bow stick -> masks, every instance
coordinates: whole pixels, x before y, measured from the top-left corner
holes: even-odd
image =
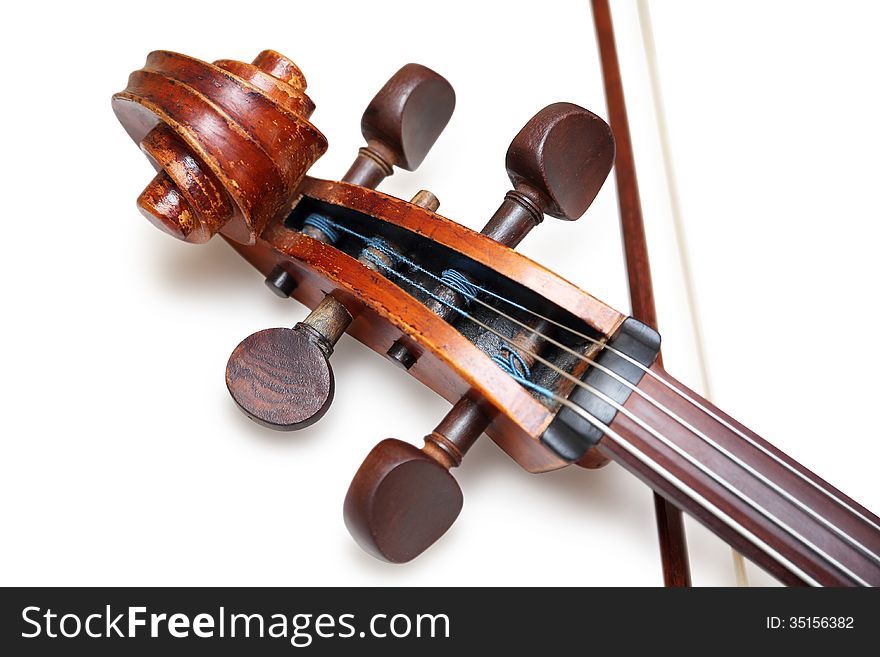
[[[650,265],[629,127],[611,14],[607,0],[592,0],[593,19],[597,37],[610,125],[616,139],[616,156],[614,167],[632,316],[656,329],[657,320]],[[682,512],[662,496],[655,493],[654,500],[662,567],[665,585],[671,587],[687,587],[691,584],[688,554]],[[657,360],[662,363],[659,353]]]
[[[702,328],[697,310],[694,282],[687,246],[682,218],[674,166],[672,160],[670,143],[657,63],[657,57],[650,12],[647,0],[637,0],[640,28],[646,59],[665,173],[671,214],[681,262],[687,302],[692,322],[692,327],[697,354],[703,393],[707,399],[712,400],[711,383],[708,371]],[[741,586],[749,586],[744,557],[733,548],[732,553],[737,584]]]

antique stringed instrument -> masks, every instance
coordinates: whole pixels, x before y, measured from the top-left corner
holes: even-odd
[[[345,331],[450,401],[453,408],[426,437],[422,449],[392,438],[375,445],[354,477],[344,503],[345,522],[357,542],[372,555],[393,562],[408,562],[437,541],[458,517],[463,495],[451,472],[483,432],[529,472],[545,472],[574,463],[589,468],[616,461],[768,571],[790,585],[880,585],[880,519],[666,373],[659,361],[660,335],[647,324],[619,312],[513,250],[546,215],[571,221],[583,216],[602,186],[614,162],[615,142],[610,127],[595,114],[567,102],[543,108],[513,137],[505,165],[513,186],[480,234],[437,214],[438,200],[426,190],[405,201],[374,190],[395,168],[417,168],[452,116],[456,96],[447,80],[416,63],[403,66],[376,95],[362,116],[365,144],[341,182],[322,180],[305,175],[327,148],[327,140],[308,120],[314,108],[301,70],[276,51],[262,51],[251,64],[230,60],[208,63],[176,53],[154,52],[112,101],[115,114],[158,172],[136,201],[141,212],[159,228],[187,242],[204,243],[217,234],[264,275],[270,291],[305,303],[313,311],[293,328],[273,328],[250,335],[233,350],[226,369],[227,386],[237,405],[254,421],[279,430],[295,430],[319,421],[333,400],[334,382],[330,359],[335,343]]]

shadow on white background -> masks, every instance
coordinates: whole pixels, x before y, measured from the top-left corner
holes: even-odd
[[[575,468],[529,476],[484,438],[455,474],[465,491],[465,509],[452,531],[422,557],[406,567],[382,564],[358,551],[341,522],[342,501],[351,476],[374,443],[389,436],[420,443],[449,405],[346,336],[335,349],[336,402],[321,423],[296,435],[279,435],[247,421],[230,400],[223,384],[226,359],[239,340],[258,329],[295,324],[307,311],[266,293],[259,275],[218,239],[201,248],[177,243],[146,224],[133,207],[151,169],[112,117],[108,101],[151,49],[171,48],[205,59],[248,58],[274,47],[299,62],[318,108],[312,119],[332,145],[311,174],[337,179],[360,147],[359,114],[380,85],[404,62],[419,61],[446,75],[458,92],[457,113],[420,171],[395,175],[381,189],[408,199],[420,187],[437,193],[443,214],[477,229],[491,216],[509,186],[502,164],[508,141],[534,112],[552,101],[569,100],[606,114],[588,3],[557,0],[536,5],[525,2],[414,5],[410,3],[261,3],[259,20],[242,13],[240,3],[152,3],[147,13],[141,7],[20,4],[6,9],[8,34],[0,45],[8,61],[27,61],[6,71],[15,94],[0,110],[8,127],[3,168],[7,244],[2,266],[4,293],[2,543],[0,577],[5,584],[404,585],[652,585],[661,583],[650,492],[614,465],[594,473]],[[717,403],[870,507],[880,506],[873,471],[879,447],[871,413],[878,351],[869,347],[877,313],[871,286],[878,278],[876,83],[876,10],[863,3],[837,7],[832,18],[818,3],[653,3],[657,44]],[[696,381],[696,366],[633,2],[613,2],[651,245],[667,368],[685,381]],[[619,308],[628,307],[612,182],[580,223],[547,220],[521,247],[526,254]],[[727,546],[693,524],[689,533],[696,584],[733,584]],[[754,582],[772,583],[753,568]]]

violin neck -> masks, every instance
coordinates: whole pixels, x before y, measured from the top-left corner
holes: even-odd
[[[695,517],[732,546],[787,584],[825,585],[829,586],[880,585],[880,519],[677,381],[656,363],[644,377],[610,426],[610,430],[600,443],[598,448],[646,482],[649,486]]]

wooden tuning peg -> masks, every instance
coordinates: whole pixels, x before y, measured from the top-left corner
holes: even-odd
[[[460,465],[463,456],[492,422],[476,402],[462,397],[426,439],[422,450],[394,438],[380,442],[368,455],[353,479],[344,503],[344,518],[349,531],[362,548],[376,557],[396,563],[409,561],[429,547],[449,529],[461,510],[464,496],[448,469]],[[543,219],[543,214],[569,220],[577,219],[588,209],[611,170],[615,149],[613,136],[607,123],[591,112],[571,103],[553,103],[536,114],[515,137],[507,150],[506,168],[514,189],[507,193],[501,205],[481,232],[512,249]],[[547,334],[552,328],[543,320],[510,341],[529,365],[542,346],[538,336]],[[408,368],[416,362],[415,357],[399,339],[387,354]],[[464,300],[457,291],[441,284],[432,292],[458,308]],[[429,304],[433,311],[448,320],[455,312],[448,304]],[[469,276],[460,274],[473,283]]]
[[[420,450],[408,443],[393,439],[383,440],[370,452],[353,478],[344,502],[344,518],[349,531],[361,547],[378,558],[395,563],[408,562],[429,547],[447,531],[458,516],[463,504],[461,489],[449,470],[460,465],[464,456],[490,423],[490,418],[477,403],[463,396],[453,407],[430,434],[425,437],[425,446]],[[522,330],[509,341],[521,356],[527,367],[531,367],[540,345],[540,336],[550,328],[548,322],[540,322],[530,330]]]
[[[411,171],[419,166],[451,118],[455,105],[455,93],[448,80],[423,65],[409,63],[394,74],[370,102],[362,117],[361,127],[367,146],[362,148],[343,180],[358,185],[374,188],[386,177],[393,173],[393,165]]]
[[[353,319],[348,309],[333,296],[328,294],[305,320],[292,328],[272,328],[254,333],[239,344],[230,356],[226,372],[227,387],[236,403],[250,418],[267,427],[288,431],[309,427],[325,414],[333,399],[334,379],[329,360],[334,345]],[[447,123],[453,111],[455,98],[451,85],[440,75],[421,65],[409,64],[399,70],[374,97],[363,115],[362,131],[368,143],[344,178],[345,182],[374,187],[398,166],[411,170],[419,165]],[[288,298],[296,287],[296,280],[280,265],[266,279],[267,287],[280,296]],[[255,64],[294,85],[302,78],[298,69],[285,66],[285,62],[261,56]],[[440,203],[431,192],[422,190],[412,199],[414,203],[435,211]],[[379,269],[372,258],[388,258],[368,246],[358,260],[370,268]],[[331,235],[312,224],[303,230],[313,238],[330,243]]]
[[[241,342],[231,354],[226,369],[226,383],[231,395],[243,412],[256,422],[277,430],[292,431],[310,426],[324,415],[332,402],[334,391],[334,376],[329,360],[335,344],[353,319],[345,306],[329,294],[305,319],[293,328],[273,328],[254,333]],[[273,274],[282,281],[283,275],[276,270]]]
[[[395,563],[407,562],[420,554],[444,534],[458,517],[463,504],[461,488],[448,470],[460,464],[463,455],[473,443],[473,426],[481,425],[480,434],[489,422],[475,404],[462,399],[425,439],[425,445],[421,450],[410,444],[396,439],[387,439],[379,443],[369,454],[354,477],[344,502],[344,517],[347,528],[361,547],[375,557]]]
[[[549,105],[536,114],[513,139],[507,150],[506,169],[514,188],[506,194],[501,205],[481,231],[485,235],[510,248],[515,248],[529,232],[543,220],[544,213],[567,220],[576,220],[587,210],[610,172],[614,160],[615,146],[612,131],[605,121],[590,111],[570,103],[561,102]],[[459,305],[463,300],[456,291],[439,285],[433,292],[447,303],[429,302],[431,309],[446,320],[455,312],[448,304]],[[392,361],[408,369],[418,360],[402,340],[396,340],[386,353]]]
[[[544,214],[567,220],[575,220],[582,216],[596,197],[613,165],[615,150],[613,134],[605,121],[593,113],[572,103],[561,102],[549,105],[536,114],[513,139],[507,151],[506,168],[514,189],[508,192],[499,208],[481,232],[512,249],[543,219]]]

